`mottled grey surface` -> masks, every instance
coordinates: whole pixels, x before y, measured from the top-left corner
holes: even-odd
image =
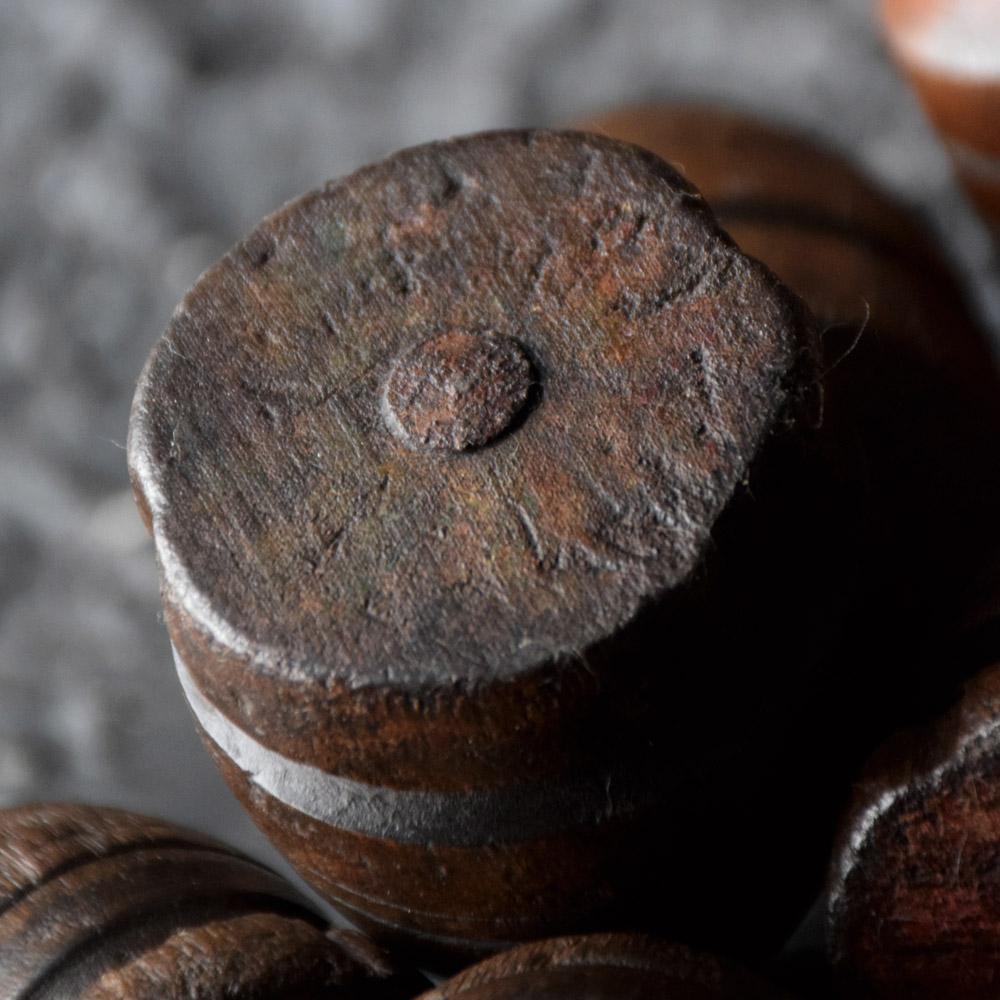
[[[797,124],[841,146],[924,210],[967,272],[996,327],[1000,295],[988,276],[990,245],[952,183],[947,163],[878,41],[867,0],[488,0],[477,2],[402,0],[283,0],[275,2],[148,0],[0,0],[0,804],[36,798],[68,798],[113,803],[162,814],[227,837],[260,855],[267,851],[222,784],[195,737],[175,679],[159,611],[152,549],[130,501],[123,450],[132,386],[148,350],[195,276],[264,213],[309,187],[404,145],[465,131],[507,125],[559,123],[621,101],[656,96],[719,97]]]

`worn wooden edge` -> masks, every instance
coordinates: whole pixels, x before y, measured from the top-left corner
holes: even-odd
[[[985,47],[991,43],[1000,52],[1000,16],[985,3],[979,5],[980,29],[977,44],[984,47],[970,55],[968,42],[955,27],[974,5],[959,1],[918,3],[881,0],[880,13],[889,48],[920,100],[926,114],[944,142],[964,190],[992,228],[994,237],[1000,239],[1000,132],[995,125],[1000,113],[1000,60],[994,52],[992,64],[982,59]]]
[[[827,947],[834,965],[842,965],[848,960],[841,928],[847,917],[849,883],[856,871],[864,868],[868,851],[880,823],[891,822],[893,813],[911,796],[920,796],[934,789],[948,774],[983,755],[996,752],[1000,735],[1000,663],[982,670],[962,686],[961,693],[936,720],[901,731],[886,741],[869,760],[855,784],[853,796],[840,827],[830,867],[827,892]]]
[[[931,279],[914,290],[952,299],[957,312],[971,314],[970,297],[918,207],[885,188],[851,157],[850,151],[833,145],[796,124],[762,117],[754,110],[708,103],[679,101],[637,104],[596,114],[580,122],[581,127],[647,147],[684,172],[689,172],[722,224],[752,256],[762,257],[738,237],[741,229],[797,230],[805,237],[837,239],[894,268],[928,275]],[[741,169],[729,169],[725,151],[740,156]],[[950,105],[962,107],[962,89],[959,84]],[[783,164],[796,164],[791,174]]]
[[[141,373],[132,406],[127,445],[130,476],[140,513],[154,538],[165,604],[174,609],[173,621],[186,632],[187,645],[198,647],[208,660],[234,660],[259,676],[280,679],[296,687],[313,686],[326,698],[338,689],[346,693],[382,686],[355,675],[343,677],[316,676],[316,671],[291,660],[282,649],[253,640],[217,613],[209,596],[194,583],[174,545],[158,525],[167,502],[159,485],[157,472],[148,459],[148,405],[146,399],[151,373],[170,346],[162,338],[152,351]],[[819,408],[818,343],[812,338],[813,322],[804,308],[762,263],[746,257],[759,280],[765,283],[787,313],[789,325],[799,326],[801,341],[789,364],[776,411],[760,428],[756,448],[760,447],[770,434],[805,417],[806,424],[814,421]],[[703,219],[719,238],[736,248],[716,222],[695,189],[661,159],[643,147],[631,145],[632,152],[650,164],[694,204],[701,204]],[[287,216],[370,171],[377,170],[381,164],[372,164],[341,180],[332,181],[317,190],[292,200],[265,219],[260,225],[279,227]],[[221,265],[245,249],[246,239],[227,253],[221,262],[206,272],[198,282],[209,281]],[[649,594],[644,605],[633,608],[624,621],[624,626],[658,598]],[[460,676],[447,684],[456,692],[470,687]],[[210,685],[222,667],[214,664],[212,671],[201,676]],[[545,668],[544,661],[528,667],[524,672],[528,676]],[[197,673],[202,656],[187,656],[188,661]],[[403,697],[420,697],[425,691],[410,689]],[[190,291],[175,312],[182,313],[191,295]],[[533,134],[497,132],[482,135]],[[430,143],[429,148],[446,143]]]
[[[915,218],[918,208],[889,195],[852,160],[848,152],[798,124],[762,116],[752,108],[703,102],[672,101],[639,103],[600,112],[579,121],[578,127],[646,147],[686,175],[708,201],[724,229],[730,219],[795,218],[798,225],[839,232],[846,238],[891,249],[892,253],[927,264],[933,260],[940,267],[944,260],[931,234]],[[728,152],[740,157],[738,162],[721,155]]]
[[[708,997],[777,999],[786,995],[748,971],[717,957],[642,934],[606,933],[543,940],[524,945],[481,962],[425,994],[418,1000],[451,1000],[466,994],[489,996],[531,996],[521,991],[530,988],[530,974],[589,971],[603,977],[594,996],[616,996],[612,979],[616,972],[642,974],[648,989],[664,996],[672,995],[672,988],[697,987]]]
[[[173,823],[119,809],[66,803],[35,803],[0,810],[0,988],[4,995],[41,995],[67,990],[82,997],[149,996],[158,983],[166,998],[188,996],[187,989],[226,988],[233,961],[239,961],[239,929],[255,936],[259,946],[274,946],[275,964],[256,964],[233,980],[234,996],[283,982],[303,988],[318,977],[343,983],[366,997],[403,997],[425,982],[417,975],[400,973],[381,950],[358,934],[337,931],[290,882],[256,860],[215,840]]]
[[[458,675],[421,690],[333,676],[292,663],[282,650],[257,645],[216,615],[209,599],[194,585],[171,542],[156,526],[166,502],[159,488],[156,471],[147,460],[147,400],[149,374],[168,345],[161,340],[147,362],[134,399],[128,439],[129,469],[141,513],[153,534],[160,567],[167,625],[178,653],[201,694],[233,723],[281,754],[367,779],[367,765],[352,762],[354,731],[361,738],[374,718],[384,719],[383,746],[391,758],[394,747],[412,741],[412,727],[420,725],[426,753],[450,752],[462,739],[481,730],[483,720],[514,712],[528,700],[534,705],[532,726],[542,735],[553,719],[589,712],[596,692],[594,665],[610,638],[601,639],[582,655],[542,661],[512,677],[471,683]],[[790,346],[775,412],[760,426],[756,450],[765,449],[771,437],[810,429],[818,420],[821,406],[819,340],[814,321],[802,304],[759,262],[750,264],[756,278],[776,299],[797,342]],[[276,716],[266,719],[248,715],[244,701],[247,679],[270,691]],[[653,153],[632,147],[700,207],[701,197]],[[269,218],[276,225],[291,210],[351,180],[347,177],[289,203]],[[447,720],[452,730],[448,746],[438,747],[428,733],[428,719]],[[336,759],[324,760],[321,736],[336,719]],[[626,633],[647,613],[656,610],[662,595],[653,595],[633,611]],[[736,253],[736,246],[711,218],[708,208],[699,207],[712,231]],[[410,748],[397,761],[411,757]],[[228,256],[241,252],[242,242]],[[307,739],[308,751],[297,741]]]

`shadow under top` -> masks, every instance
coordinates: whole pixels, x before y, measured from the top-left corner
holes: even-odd
[[[579,133],[525,131],[482,134],[410,149],[302,197],[271,216],[203,276],[183,301],[146,366],[135,400],[128,448],[133,483],[156,540],[168,610],[255,668],[357,688],[381,684],[410,690],[502,679],[567,656],[578,657],[633,618],[642,606],[685,582],[702,555],[714,524],[768,433],[788,408],[810,337],[799,305],[762,266],[738,253],[696,192],[660,160],[634,147]]]

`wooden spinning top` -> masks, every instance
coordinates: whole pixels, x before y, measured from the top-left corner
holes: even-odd
[[[841,511],[840,518],[856,518],[867,564],[855,583],[862,610],[871,614],[864,645],[874,651],[873,637],[883,635],[886,646],[869,661],[864,700],[842,683],[841,694],[853,700],[855,713],[865,701],[885,734],[890,714],[924,686],[915,671],[932,628],[949,633],[955,616],[965,612],[954,600],[989,562],[1000,537],[995,511],[1000,500],[1000,465],[995,458],[995,441],[1000,429],[1000,388],[988,341],[932,237],[912,211],[881,190],[842,157],[797,134],[724,108],[666,104],[622,109],[583,125],[645,146],[683,170],[704,194],[722,224],[746,252],[767,263],[810,307],[824,326],[824,404],[822,433],[850,484],[852,510]],[[884,678],[888,704],[877,697],[879,674]],[[890,672],[893,663],[905,664],[905,681]],[[926,668],[939,675],[943,665],[938,660]],[[904,653],[907,637],[916,645]]]
[[[408,150],[299,199],[272,216],[201,279],[183,302],[141,376],[130,427],[129,462],[138,501],[157,543],[166,616],[183,685],[211,752],[255,819],[317,889],[364,921],[445,944],[489,946],[586,924],[624,899],[623,884],[659,885],[646,858],[692,877],[703,861],[638,848],[663,833],[650,811],[669,809],[678,824],[692,824],[691,794],[723,796],[703,774],[715,767],[746,795],[754,765],[742,749],[761,727],[740,687],[720,693],[710,677],[721,663],[685,608],[716,523],[767,444],[802,413],[812,418],[814,334],[798,302],[722,234],[698,194],[654,156],[603,138],[536,131],[484,134]],[[753,683],[753,700],[778,684],[766,675]]]
[[[811,307],[823,326],[823,417],[819,435],[825,445],[824,459],[839,486],[821,532],[811,533],[815,556],[825,568],[827,586],[809,585],[817,601],[827,606],[848,596],[840,643],[831,635],[832,667],[812,680],[815,700],[797,710],[798,734],[787,741],[785,801],[773,797],[759,813],[775,820],[757,852],[777,889],[791,873],[818,892],[842,807],[859,768],[885,735],[921,716],[952,693],[956,682],[982,664],[983,628],[956,647],[954,627],[966,619],[969,607],[962,595],[987,566],[996,578],[1000,474],[995,445],[1000,429],[1000,390],[988,343],[932,238],[910,211],[864,177],[850,162],[805,137],[725,108],[666,104],[622,109],[582,125],[645,146],[686,172],[742,249],[768,264]],[[845,552],[856,556],[855,566],[842,562]],[[796,579],[805,580],[811,564],[805,564]],[[815,630],[806,610],[801,619]]]
[[[581,1000],[647,1000],[653,996],[674,1000],[777,1000],[782,994],[754,976],[709,955],[698,953],[645,936],[624,934],[599,934],[548,940],[525,945],[482,962],[427,993],[419,1000]]]
[[[8,999],[73,997],[82,1000],[185,1000],[192,997],[225,997],[237,1000],[277,1000],[281,998],[404,998],[419,988],[420,976],[394,977],[380,953],[358,933],[331,930],[288,883],[266,868],[212,840],[160,821],[115,810],[63,805],[43,805],[0,810],[0,995]]]

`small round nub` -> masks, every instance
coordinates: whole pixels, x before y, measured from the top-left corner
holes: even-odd
[[[510,337],[494,333],[474,334],[461,331],[449,331],[435,336],[403,354],[394,363],[384,391],[384,411],[387,425],[396,437],[412,450],[465,451],[484,446],[509,428],[526,403],[534,380],[532,365],[520,345]]]

